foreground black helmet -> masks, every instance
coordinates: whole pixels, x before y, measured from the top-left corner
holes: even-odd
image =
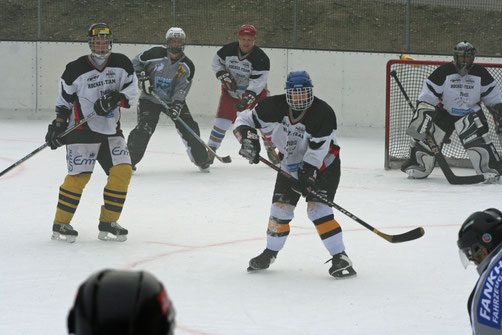
[[[468,41],[464,41],[459,43],[455,46],[453,56],[454,54],[454,63],[457,69],[457,71],[461,76],[465,76],[469,72],[472,67],[474,60],[476,56],[476,50],[471,43],[467,42]]]
[[[88,33],[88,42],[91,52],[94,57],[101,58],[106,58],[111,53],[113,41],[112,37],[112,33],[110,28],[107,24],[103,23],[95,23],[90,26]]]
[[[83,335],[121,335],[125,334],[136,335],[172,335],[175,325],[175,312],[163,286],[153,275],[143,271],[138,272],[111,270],[104,270],[90,276],[79,288],[75,303],[68,316],[68,329],[70,334]]]
[[[459,237],[457,242],[462,262],[465,268],[469,262],[474,261],[480,262],[480,256],[483,252],[482,247],[486,248],[488,253],[495,249],[498,245],[502,243],[502,214],[498,209],[491,208],[481,212],[476,212],[470,215],[463,224],[459,232]]]

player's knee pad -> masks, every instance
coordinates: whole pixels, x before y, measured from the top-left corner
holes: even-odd
[[[460,140],[468,155],[474,168],[478,174],[502,174],[502,161],[490,137],[487,121],[483,113],[471,113],[458,120],[455,124],[455,128],[458,134]]]
[[[433,120],[436,113],[436,107],[424,102],[420,102],[417,107],[417,109],[413,116],[413,117],[406,132],[408,135],[417,140],[424,140],[427,133],[434,133],[434,125]]]
[[[294,217],[294,212],[295,206],[286,203],[278,202],[273,202],[271,208],[270,217],[273,218],[271,217],[284,221],[291,221]]]
[[[320,219],[330,215],[333,215],[333,211],[331,207],[326,204],[320,202],[314,201],[309,201],[307,207],[307,214],[309,219],[314,222]]]
[[[400,169],[414,179],[423,179],[427,177],[432,171],[435,165],[435,161],[436,161],[434,156],[425,143],[418,141],[413,141],[410,152],[410,158],[406,161],[405,161]]]
[[[107,188],[117,191],[126,192],[132,176],[132,169],[131,165],[127,164],[120,164],[110,168],[109,173]]]

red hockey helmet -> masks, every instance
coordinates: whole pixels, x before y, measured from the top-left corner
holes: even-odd
[[[252,25],[243,25],[239,28],[238,35],[246,35],[254,37],[256,37],[257,33],[255,27]]]

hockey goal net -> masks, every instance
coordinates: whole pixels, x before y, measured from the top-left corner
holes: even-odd
[[[387,63],[386,76],[386,114],[385,169],[399,168],[404,161],[409,158],[409,147],[410,137],[405,133],[411,120],[413,112],[399,88],[395,80],[390,76],[391,71],[395,71],[411,101],[415,105],[424,83],[428,76],[439,66],[448,62],[436,61],[391,60]],[[442,151],[450,166],[459,167],[472,167],[467,155],[461,144],[455,131],[454,130],[449,143],[444,143]],[[502,155],[502,149],[501,140],[496,133],[493,117],[483,104],[482,107],[489,124],[491,138],[498,152]],[[478,63],[486,68],[494,78],[502,92],[502,64],[494,64]]]

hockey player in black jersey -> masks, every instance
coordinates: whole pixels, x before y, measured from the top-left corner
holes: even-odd
[[[134,58],[132,62],[138,77],[142,93],[140,97],[137,111],[138,117],[138,124],[130,133],[128,139],[128,145],[134,170],[143,157],[149,141],[156,128],[161,112],[169,116],[173,121],[187,149],[187,153],[190,159],[201,171],[208,172],[209,163],[206,149],[177,119],[183,120],[196,134],[200,135],[199,126],[191,115],[185,100],[191,86],[195,71],[195,67],[193,63],[184,53],[186,34],[181,28],[173,27],[166,32],[166,46],[159,46],[148,49]],[[170,107],[167,111],[161,104],[156,97],[149,93],[154,89]]]
[[[87,34],[91,54],[68,63],[59,83],[59,95],[56,102],[56,119],[49,125],[46,140],[52,150],[66,144],[66,156],[68,173],[59,190],[59,197],[53,227],[52,239],[74,242],[78,233],[70,224],[81,198],[83,190],[90,178],[97,160],[109,178],[103,192],[104,201],[99,219],[98,238],[102,240],[110,240],[125,241],[129,232],[117,223],[125,201],[132,172],[128,149],[120,127],[120,107],[130,108],[137,103],[137,80],[131,61],[125,55],[111,52],[112,46],[112,33],[107,23],[92,24]],[[98,114],[86,123],[62,138],[57,137],[69,127],[94,113]]]
[[[207,144],[215,151],[220,147],[227,131],[235,120],[238,112],[254,107],[259,101],[268,95],[267,82],[270,66],[269,58],[262,49],[255,45],[257,34],[254,25],[242,25],[238,32],[238,41],[230,43],[219,49],[213,59],[212,68],[217,78],[221,83],[221,94],[215,121]],[[279,163],[275,149],[270,141],[270,132],[264,129],[261,134],[270,160],[275,164]],[[215,157],[209,153],[211,165]]]
[[[259,163],[260,144],[256,129],[268,128],[272,131],[271,140],[279,151],[281,169],[298,178],[295,182],[278,173],[276,179],[268,225],[266,249],[258,256],[250,260],[248,271],[253,271],[267,269],[275,260],[279,251],[283,248],[290,231],[289,223],[294,218],[294,210],[302,194],[306,198],[308,217],[314,224],[323,243],[332,257],[329,274],[338,279],[350,277],[356,275],[351,262],[345,251],[342,235],[342,229],[334,217],[332,208],[311,194],[309,190],[313,189],[322,194],[331,201],[333,200],[340,180],[340,148],[337,144],[336,135],[337,126],[335,113],[329,105],[313,95],[312,82],[307,72],[303,71],[289,72],[286,83],[286,94],[268,97],[263,100],[253,109],[243,111],[236,119],[234,133],[241,144],[240,154],[254,164]]]
[[[427,177],[433,170],[435,163],[435,158],[425,140],[426,134],[431,134],[440,148],[447,141],[455,130],[477,174],[482,174],[489,183],[498,180],[502,171],[502,160],[491,140],[487,120],[481,108],[481,101],[485,104],[493,114],[499,126],[502,122],[502,96],[495,80],[483,66],[473,63],[476,55],[476,49],[468,42],[464,41],[457,44],[454,50],[454,58],[453,62],[442,65],[432,72],[425,82],[417,103],[417,109],[406,133],[412,137],[410,144],[410,158],[401,165],[401,170],[408,174],[410,178],[422,179]]]

